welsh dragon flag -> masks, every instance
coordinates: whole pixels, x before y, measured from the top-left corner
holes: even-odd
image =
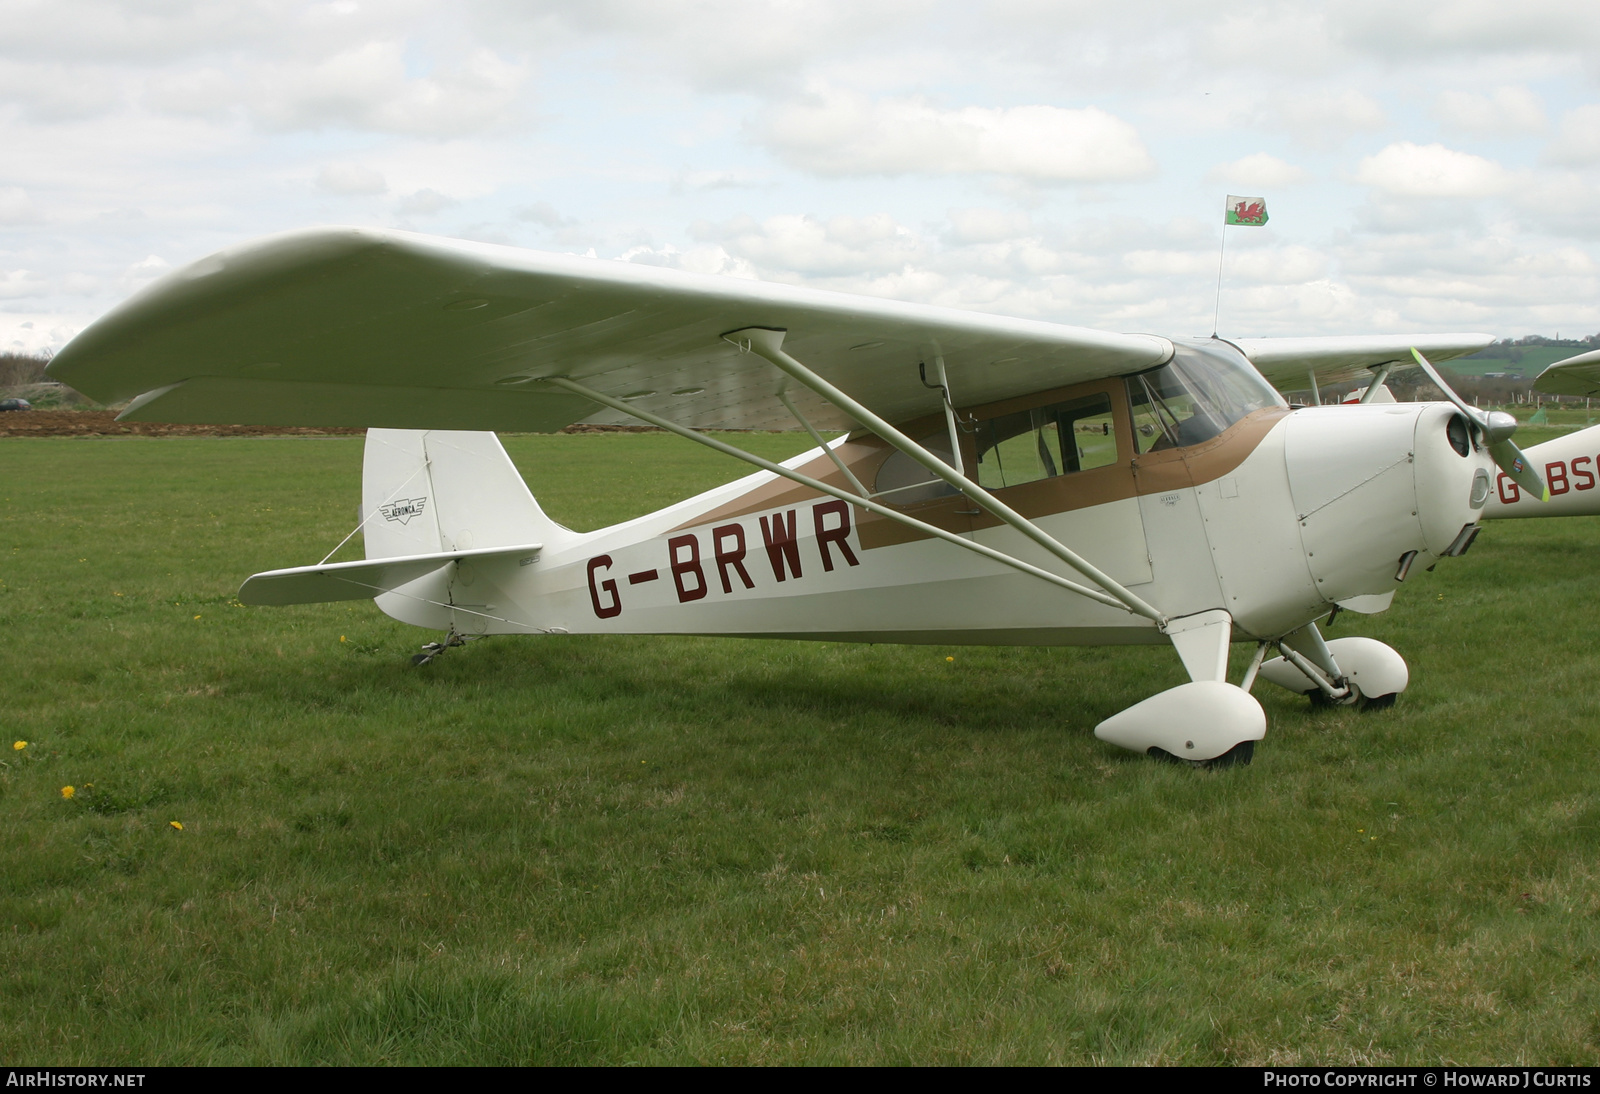
[[[1269,220],[1264,197],[1245,197],[1228,195],[1226,200],[1225,225],[1262,226]]]

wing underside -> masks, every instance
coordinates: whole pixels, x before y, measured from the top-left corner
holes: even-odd
[[[918,365],[944,358],[954,399],[968,405],[1154,366],[1169,358],[1173,347],[1164,337],[1119,334],[767,283],[378,230],[323,228],[271,237],[216,254],[164,278],[89,326],[55,358],[50,373],[104,403],[134,400],[123,416],[138,420],[548,431],[581,420],[623,423],[628,417],[539,383],[541,377],[565,376],[679,423],[702,428],[795,428],[778,395],[786,380],[767,361],[721,338],[727,332],[756,326],[787,330],[786,350],[885,416],[898,421],[939,410],[942,396],[919,376]],[[851,421],[807,391],[792,394],[819,428],[849,428]]]
[[[1600,350],[1586,352],[1550,365],[1540,373],[1533,385],[1538,391],[1549,394],[1575,396],[1588,398],[1600,394]]]
[[[1415,334],[1341,337],[1273,338],[1243,338],[1231,340],[1279,391],[1302,391],[1310,388],[1312,374],[1318,386],[1370,379],[1372,372],[1386,365],[1412,367],[1411,349],[1415,347],[1435,362],[1469,355],[1493,343],[1492,334]]]

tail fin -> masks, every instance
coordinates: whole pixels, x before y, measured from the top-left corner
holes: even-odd
[[[431,430],[369,429],[365,445],[362,514],[367,559],[538,543],[554,544],[574,534],[544,514],[493,432]]]

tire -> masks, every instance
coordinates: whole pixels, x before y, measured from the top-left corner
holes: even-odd
[[[1238,744],[1223,754],[1201,764],[1208,769],[1217,769],[1248,766],[1252,762],[1254,749],[1257,742],[1253,740],[1247,740]]]
[[[1314,689],[1306,693],[1311,705],[1315,709],[1354,707],[1360,708],[1363,702],[1363,698],[1359,690],[1354,684],[1349,683],[1350,695],[1343,699],[1337,700],[1329,698],[1320,688]]]
[[[1158,761],[1200,769],[1219,769],[1237,766],[1247,766],[1252,762],[1255,740],[1245,740],[1218,756],[1208,760],[1190,760],[1179,757],[1163,749],[1153,746],[1147,750],[1147,754]]]
[[[1306,693],[1312,707],[1318,709],[1353,707],[1360,712],[1377,712],[1393,708],[1398,698],[1398,693],[1390,693],[1378,696],[1364,696],[1356,685],[1350,684],[1352,696],[1342,701],[1330,700],[1319,688]]]

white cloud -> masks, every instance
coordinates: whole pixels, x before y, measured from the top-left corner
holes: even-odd
[[[17,299],[43,295],[48,287],[45,279],[35,272],[24,269],[0,271],[0,299]]]
[[[1310,145],[1336,143],[1355,133],[1382,129],[1388,122],[1387,113],[1376,100],[1358,91],[1347,89],[1341,91],[1325,90],[1289,94],[1281,97],[1274,107],[1280,126],[1289,130],[1298,140]]]
[[[834,277],[898,269],[923,258],[927,248],[918,235],[883,213],[861,217],[835,217],[823,222],[809,216],[788,214],[771,217],[759,223],[746,216],[721,224],[696,223],[693,234],[702,242],[718,242],[730,255],[750,261],[757,269],[775,275],[803,275]]]
[[[1600,163],[1600,102],[1577,107],[1563,115],[1557,136],[1546,151],[1545,160],[1557,164],[1584,165]]]
[[[568,227],[574,223],[572,218],[562,216],[550,202],[535,202],[516,210],[514,214],[517,219],[538,224],[548,228]]]
[[[458,203],[456,199],[432,189],[422,189],[403,197],[396,208],[403,215],[409,216],[434,214]]]
[[[143,99],[146,104],[157,111],[183,116],[221,118],[238,105],[242,98],[242,89],[235,78],[217,67],[208,67],[162,71],[150,77],[145,85]]]
[[[1371,53],[1416,63],[1418,59],[1438,54],[1552,53],[1583,49],[1600,41],[1600,24],[1591,5],[1578,0],[1522,0],[1515,4],[1492,0],[1340,0],[1327,6],[1328,18],[1336,36]]]
[[[1430,198],[1475,198],[1501,193],[1510,186],[1512,180],[1508,172],[1497,163],[1472,154],[1452,150],[1438,144],[1420,146],[1410,142],[1397,142],[1362,160],[1356,170],[1355,181],[1395,196]]]
[[[1235,186],[1264,188],[1293,186],[1307,181],[1310,177],[1305,170],[1266,153],[1256,153],[1231,162],[1217,165],[1207,174],[1209,179],[1228,183]]]
[[[1027,213],[989,208],[965,208],[949,210],[950,229],[948,238],[959,244],[994,243],[1018,238],[1029,234],[1032,228],[1031,219]]]
[[[404,41],[368,42],[308,65],[292,64],[272,66],[258,76],[247,100],[254,115],[271,128],[286,130],[344,127],[427,136],[454,136],[481,131],[508,119],[517,104],[519,89],[529,73],[523,66],[504,61],[488,48],[475,49],[458,67],[438,69],[426,76],[409,76]]]
[[[332,193],[347,195],[370,195],[383,193],[389,188],[382,173],[363,165],[351,163],[333,163],[325,166],[319,171],[315,181],[316,188]]]
[[[939,109],[918,98],[873,99],[848,91],[828,88],[767,110],[752,127],[752,136],[793,166],[825,176],[996,173],[1042,182],[1107,182],[1149,177],[1156,166],[1133,126],[1095,107],[1072,109],[1040,105],[1000,108]]]
[[[7,225],[23,224],[38,220],[38,215],[27,193],[23,188],[13,186],[0,188],[0,224]]]
[[[1441,92],[1435,100],[1433,113],[1448,128],[1473,135],[1493,137],[1516,137],[1542,134],[1549,126],[1540,98],[1525,86],[1503,86],[1488,94],[1452,90]]]
[[[45,64],[11,61],[0,66],[0,101],[13,105],[27,118],[44,123],[68,121],[96,116],[110,111],[123,95],[119,74],[83,65]]]

